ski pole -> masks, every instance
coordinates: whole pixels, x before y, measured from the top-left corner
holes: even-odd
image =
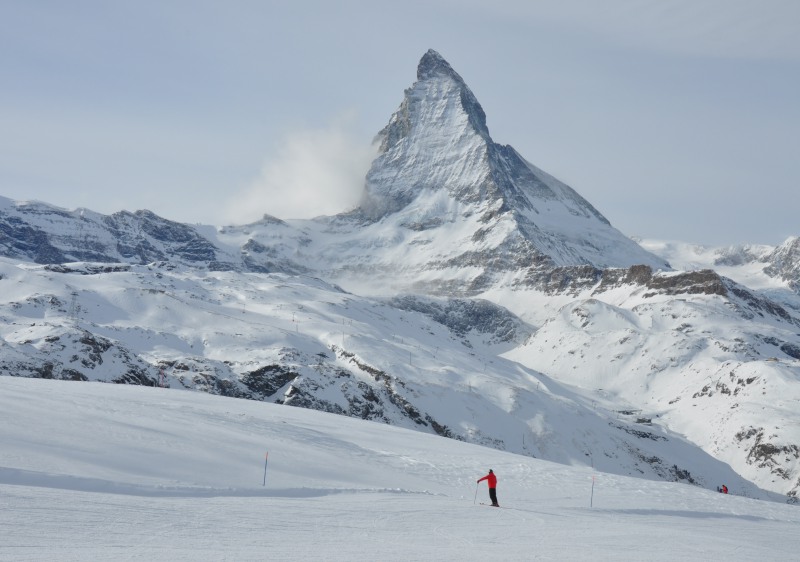
[[[477,498],[478,488],[479,484],[477,482],[476,485],[476,489],[474,501],[473,500],[473,504],[474,506]]]

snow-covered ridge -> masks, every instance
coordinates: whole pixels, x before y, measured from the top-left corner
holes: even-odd
[[[779,246],[759,245],[747,245],[716,247],[709,247],[689,243],[673,241],[639,240],[643,247],[667,260],[679,270],[688,271],[700,269],[712,269],[722,275],[759,292],[786,307],[800,312],[800,238],[791,237]]]

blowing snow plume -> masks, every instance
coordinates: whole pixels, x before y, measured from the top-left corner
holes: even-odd
[[[265,214],[288,219],[301,219],[334,214],[351,209],[357,205],[363,191],[365,175],[376,153],[376,148],[366,143],[358,141],[349,126],[351,119],[342,117],[323,129],[302,130],[289,133],[275,156],[264,165],[260,177],[231,200],[227,206],[225,217],[232,223],[246,223],[258,220]]]

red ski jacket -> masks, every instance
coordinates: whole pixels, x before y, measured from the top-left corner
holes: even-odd
[[[487,480],[488,486],[490,488],[496,488],[497,480],[497,478],[494,473],[490,473],[485,476],[479,479],[478,482],[480,482],[484,480]]]

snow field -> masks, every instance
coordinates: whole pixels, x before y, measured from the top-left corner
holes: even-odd
[[[0,559],[5,560],[524,560],[740,560],[793,558],[800,548],[796,528],[800,518],[800,507],[723,495],[687,485],[640,480],[569,467],[385,425],[312,411],[177,390],[1,377],[0,390]],[[485,485],[474,482],[491,467],[498,475],[499,509],[473,504],[489,500]],[[265,453],[269,451],[266,483],[263,487]]]

